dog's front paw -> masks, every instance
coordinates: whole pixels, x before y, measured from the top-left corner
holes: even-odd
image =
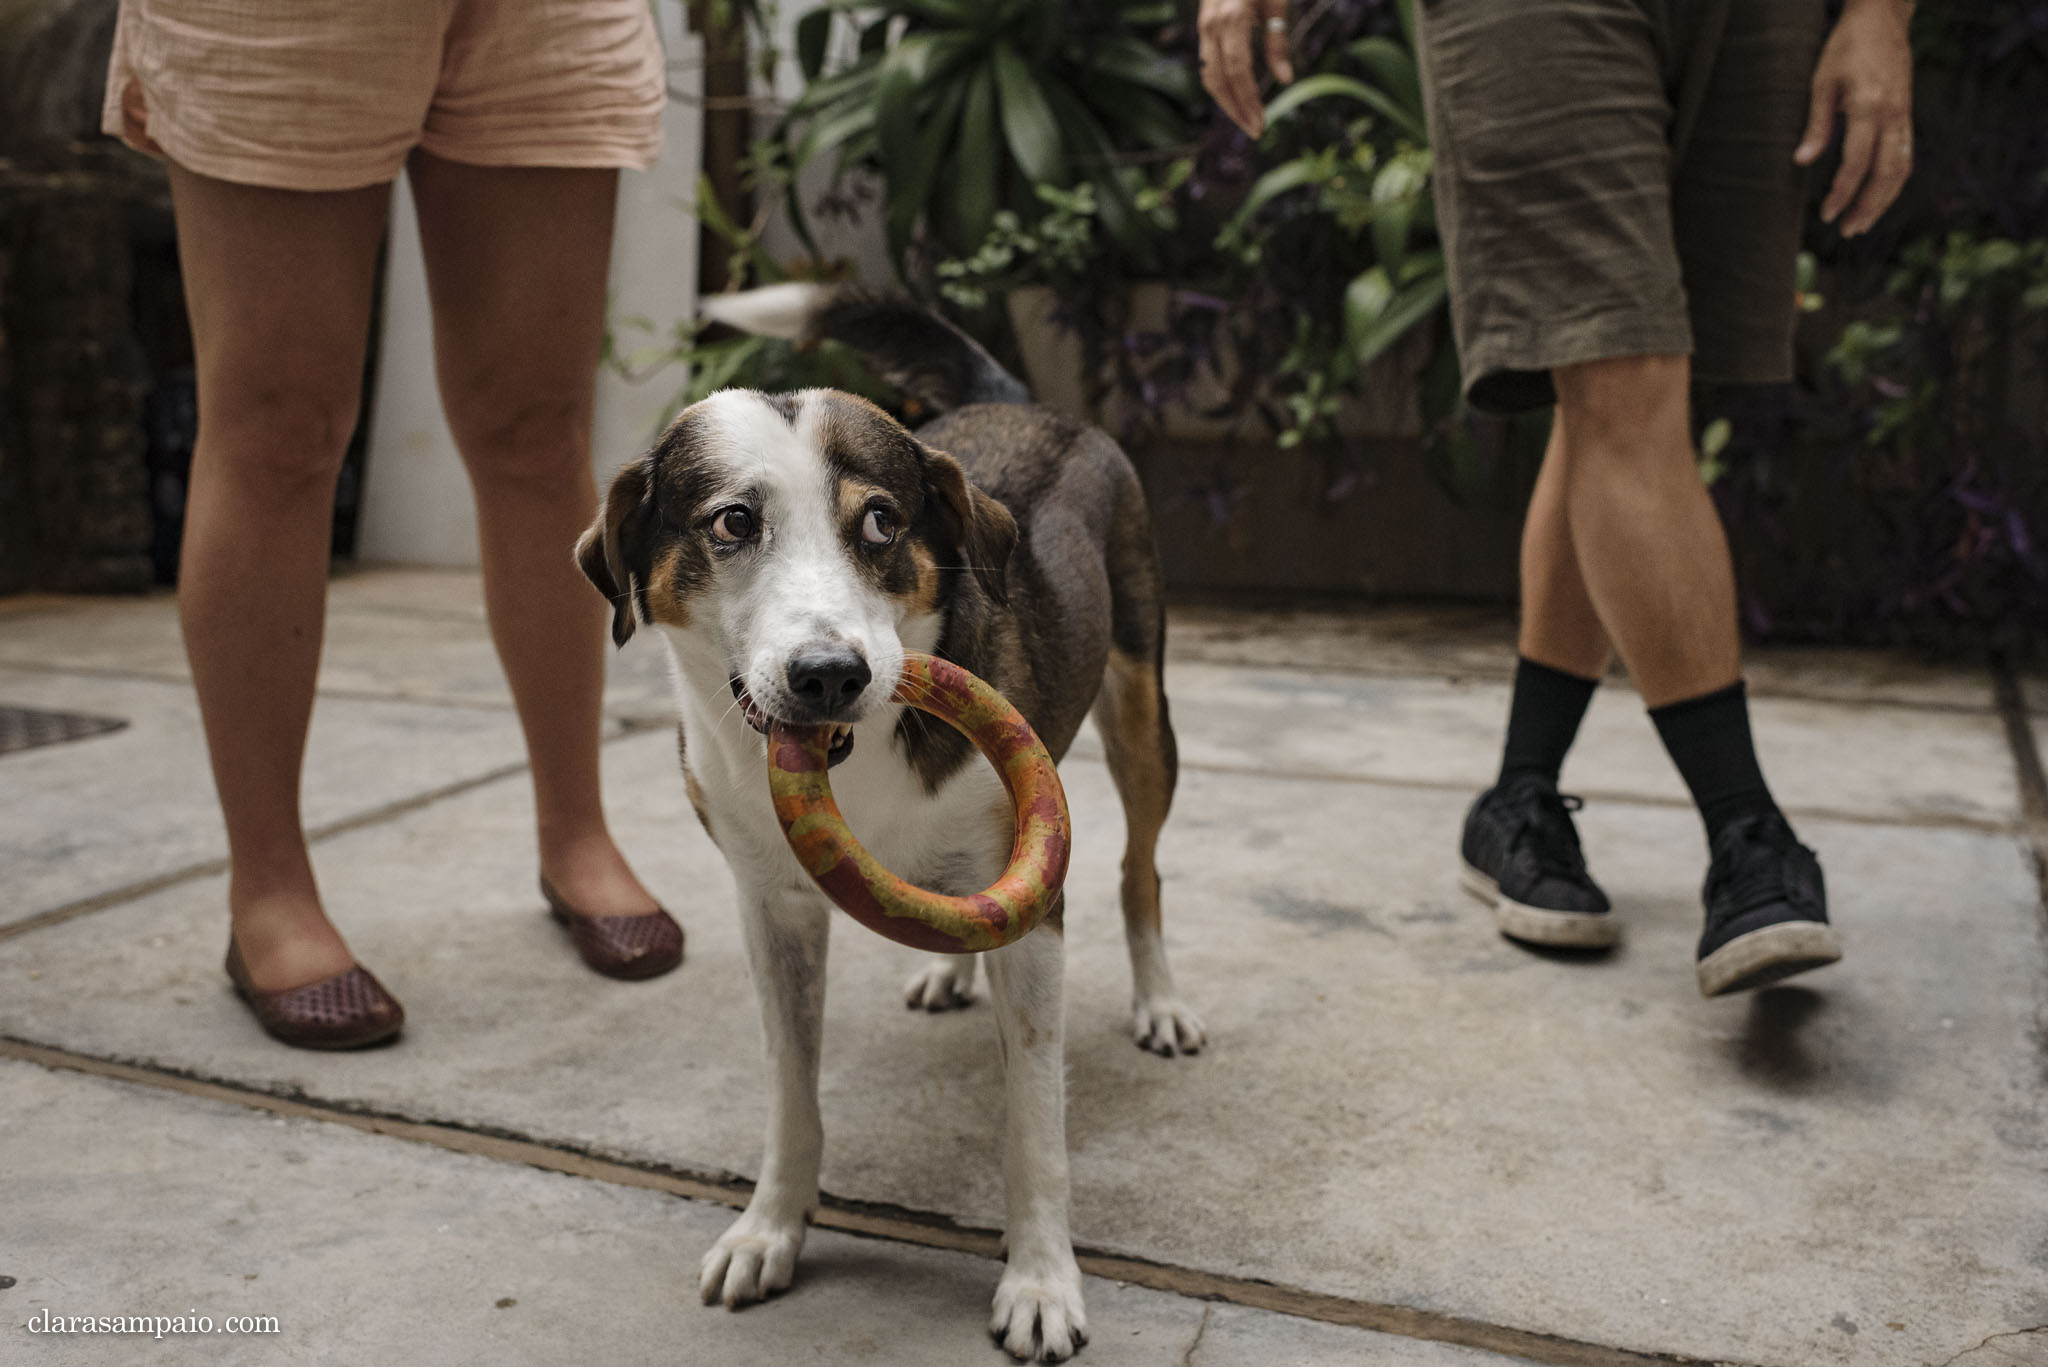
[[[1140,1047],[1164,1057],[1198,1053],[1207,1042],[1205,1028],[1197,1015],[1176,998],[1138,999],[1134,1009],[1134,1037]]]
[[[700,1267],[700,1294],[705,1305],[722,1302],[729,1308],[759,1300],[790,1285],[806,1231],[802,1219],[788,1223],[757,1216],[751,1208],[734,1223],[703,1258]]]
[[[1034,1273],[1019,1266],[1007,1267],[995,1293],[990,1333],[1014,1358],[1051,1363],[1067,1360],[1088,1340],[1079,1268],[1069,1253],[1061,1265]]]
[[[905,986],[905,1002],[910,1009],[937,1012],[964,1007],[972,1004],[975,973],[975,955],[945,955],[935,956],[910,977]]]

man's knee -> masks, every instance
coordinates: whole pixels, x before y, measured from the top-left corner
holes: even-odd
[[[1631,356],[1602,359],[1555,369],[1553,379],[1558,395],[1558,414],[1575,463],[1582,456],[1595,460],[1610,458],[1640,459],[1678,443],[1689,447],[1689,357],[1681,354]]]

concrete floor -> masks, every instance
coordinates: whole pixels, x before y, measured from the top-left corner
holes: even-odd
[[[1120,817],[1091,735],[1063,768],[1080,833],[1070,885],[1068,1023],[1076,1237],[1091,1255],[1089,1363],[1244,1363],[2048,1363],[2048,961],[2040,868],[2044,810],[2011,747],[2027,729],[2048,745],[2048,688],[2030,682],[2031,719],[2002,714],[1990,676],[1847,652],[1766,653],[1752,663],[1755,723],[1775,787],[1824,861],[1850,954],[1841,966],[1751,998],[1702,1002],[1690,982],[1703,842],[1632,692],[1602,689],[1565,779],[1591,799],[1581,827],[1627,932],[1603,961],[1539,959],[1502,941],[1453,883],[1456,822],[1494,762],[1513,646],[1500,620],[1463,613],[1184,610],[1167,676],[1186,767],[1162,852],[1169,946],[1215,1044],[1200,1057],[1163,1062],[1132,1048],[1115,889]],[[410,1012],[399,1047],[328,1058],[267,1042],[225,988],[222,846],[170,601],[0,600],[0,702],[120,715],[127,729],[0,760],[0,1362],[130,1361],[97,1339],[28,1336],[32,1314],[276,1314],[281,1334],[157,1344],[171,1361],[1004,1362],[983,1333],[1001,1196],[986,1156],[1000,1119],[987,1008],[928,1018],[899,1004],[910,955],[848,924],[834,936],[824,1081],[827,1207],[791,1294],[738,1316],[696,1305],[691,1271],[756,1167],[765,1092],[728,874],[690,815],[673,759],[659,649],[639,639],[613,663],[606,785],[621,841],[690,932],[686,966],[653,984],[610,984],[579,967],[533,891],[530,794],[471,576],[382,571],[337,580],[306,786],[317,863],[336,921]]]

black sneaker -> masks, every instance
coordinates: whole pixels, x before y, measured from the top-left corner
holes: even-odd
[[[1543,776],[1517,775],[1480,795],[1468,814],[1462,838],[1462,886],[1494,909],[1499,931],[1511,938],[1536,945],[1573,948],[1599,948],[1613,945],[1618,935],[1609,900],[1589,875],[1570,813],[1583,806],[1578,798],[1562,796]]]
[[[1712,841],[1712,864],[1703,890],[1707,916],[1696,959],[1701,994],[1711,997],[1765,986],[1793,975],[1837,961],[1842,953],[1839,934],[1828,922],[1823,874],[1814,852],[1799,842],[1782,815],[1775,811],[1730,822]]]

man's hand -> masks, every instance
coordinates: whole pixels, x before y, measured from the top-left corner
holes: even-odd
[[[1287,0],[1200,0],[1198,26],[1203,83],[1233,121],[1254,138],[1263,131],[1263,106],[1253,68],[1253,46],[1263,38],[1267,68],[1284,84],[1293,80],[1286,25]]]
[[[1910,173],[1913,158],[1911,53],[1907,36],[1912,0],[1848,0],[1825,46],[1813,78],[1809,123],[1794,158],[1800,165],[1811,165],[1830,142],[1837,111],[1846,117],[1841,165],[1821,208],[1823,222],[1840,221],[1844,237],[1866,232],[1895,199]]]

